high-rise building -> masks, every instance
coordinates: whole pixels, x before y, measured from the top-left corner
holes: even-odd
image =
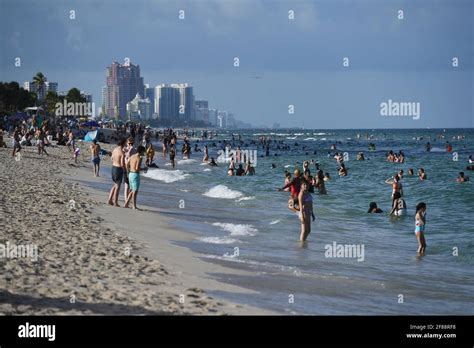
[[[151,103],[151,112],[153,115],[156,111],[155,110],[155,88],[151,87],[147,84],[145,86],[145,95],[144,97],[149,99]]]
[[[135,97],[132,101],[128,102],[126,106],[128,119],[136,121],[137,120],[148,120],[152,117],[151,108],[151,103],[149,98],[142,99],[138,93],[137,93]]]
[[[45,84],[46,89],[46,93],[50,91],[52,91],[56,93],[58,92],[58,83],[56,82],[52,82],[46,81]]]
[[[155,111],[161,119],[171,119],[172,118],[191,121],[195,119],[195,110],[193,89],[194,88],[185,83],[183,84],[161,84],[155,87]]]
[[[219,122],[218,117],[218,112],[220,112],[216,109],[209,109],[209,121],[211,125],[215,127],[218,126]]]
[[[202,121],[206,123],[210,123],[209,118],[209,114],[208,101],[204,100],[196,100],[195,103],[195,120],[198,121]]]
[[[226,128],[235,128],[236,124],[235,123],[235,119],[233,114],[232,113],[228,113],[226,121]]]
[[[83,91],[81,91],[81,97],[83,97],[87,103],[92,103],[93,101],[93,95],[91,94],[87,94]]]
[[[170,85],[165,84],[161,84],[155,87],[155,113],[157,113],[160,119],[171,119],[178,118],[180,101],[179,91]]]
[[[227,126],[228,111],[218,111],[217,114],[217,125],[215,125],[219,128],[226,128]]]
[[[35,82],[31,82],[25,81],[23,87],[24,89],[30,92],[32,92],[36,93],[39,100],[43,100],[46,96],[49,91],[52,91],[58,93],[58,84],[57,82],[53,82],[45,81],[44,85],[40,88],[39,87]]]
[[[134,98],[138,93],[142,99],[144,96],[144,86],[143,79],[140,75],[140,67],[129,62],[122,65],[117,62],[113,62],[107,69],[106,74],[106,107],[107,105],[106,113],[108,116],[116,118],[124,118],[126,114],[126,104]]]
[[[180,103],[179,106],[179,118],[186,120],[195,120],[194,109],[194,100],[193,87],[192,87],[185,83],[186,84],[174,84],[171,86],[179,90]]]
[[[107,88],[108,87],[104,86],[102,88],[102,106],[101,111],[103,115],[105,115],[108,108],[107,99]]]

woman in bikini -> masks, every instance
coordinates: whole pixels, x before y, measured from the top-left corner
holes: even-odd
[[[299,204],[299,217],[301,224],[301,228],[300,241],[302,242],[306,241],[307,238],[311,231],[311,220],[315,221],[315,217],[313,211],[313,199],[311,195],[308,190],[308,184],[304,179],[301,183],[301,189],[298,196]]]

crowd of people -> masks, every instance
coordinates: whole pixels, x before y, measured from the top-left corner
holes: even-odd
[[[218,134],[211,131],[201,131],[200,135],[192,131],[184,130],[180,133],[172,128],[164,129],[161,133],[136,124],[128,124],[124,130],[131,136],[118,139],[116,147],[109,153],[101,148],[97,140],[93,140],[89,148],[94,177],[100,177],[101,156],[105,154],[110,155],[112,163],[111,173],[113,184],[110,190],[107,203],[114,206],[119,206],[118,202],[121,188],[123,183],[124,207],[137,209],[137,199],[140,186],[140,173],[145,172],[150,168],[159,168],[155,163],[155,146],[152,140],[161,141],[163,160],[169,159],[172,169],[176,168],[176,163],[178,140],[182,141],[181,150],[183,160],[191,159],[192,152],[202,154],[202,162],[214,167],[219,165],[210,154],[210,147],[217,147],[216,142],[209,142],[200,149],[199,140],[212,140]],[[332,179],[330,174],[321,170],[319,162],[312,160],[302,162],[302,170],[296,169],[291,173],[285,170],[284,185],[277,190],[290,192],[288,208],[298,214],[301,226],[300,241],[306,241],[311,231],[311,224],[315,219],[312,193],[327,195],[326,182]],[[24,146],[36,146],[39,156],[49,156],[47,147],[62,145],[67,147],[76,164],[80,154],[74,130],[63,124],[52,124],[47,121],[38,124],[34,120],[15,125],[8,134],[0,127],[0,147],[8,147],[5,136],[11,135],[12,157],[18,156]],[[275,150],[274,156],[278,156],[278,151],[291,151],[291,146],[283,141],[274,139],[270,136],[259,136],[255,139],[244,142],[240,135],[232,135],[232,139],[218,141],[220,148],[237,148],[229,152],[227,176],[240,176],[255,175],[255,168],[247,152],[241,149],[250,145],[261,148],[267,157],[270,156],[270,149]],[[407,216],[407,209],[402,182],[405,172],[401,170],[384,182],[391,186],[391,207],[389,215],[395,217]],[[426,203],[422,202],[416,205],[415,224],[415,232],[418,242],[418,254],[423,255],[426,249],[425,231],[426,219]],[[337,152],[332,154],[328,151],[328,157],[333,157],[338,166],[338,176],[343,177],[349,175],[345,163],[345,153]],[[404,163],[406,158],[402,150],[396,153],[391,149],[386,156],[386,161],[394,163]],[[370,202],[368,213],[384,213],[375,202]],[[469,177],[464,172],[460,172],[455,182],[462,183],[469,181]],[[427,175],[424,168],[418,168],[417,175],[420,181],[427,180]],[[310,149],[295,142],[292,146],[309,154]],[[368,159],[363,152],[358,152],[355,160],[364,161]],[[473,170],[474,161],[470,155],[467,170]],[[446,141],[446,152],[452,152],[452,145]],[[409,167],[407,176],[415,176],[414,169]],[[375,143],[369,145],[369,151],[375,151]],[[426,151],[431,151],[431,144],[427,143],[425,147]],[[331,145],[331,150],[337,150],[338,143]],[[190,141],[196,141],[193,147]],[[272,164],[272,168],[276,168],[276,164]]]

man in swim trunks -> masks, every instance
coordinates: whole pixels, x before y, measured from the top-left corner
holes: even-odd
[[[299,169],[295,169],[294,174],[294,178],[287,184],[283,187],[278,189],[278,191],[282,191],[289,187],[290,191],[290,199],[288,203],[288,208],[294,212],[298,212],[299,210],[298,201],[298,197],[300,192],[302,180],[301,173]]]
[[[130,136],[127,140],[127,145],[124,149],[124,158],[125,162],[124,177],[123,175],[124,181],[124,201],[126,201],[129,194],[130,193],[128,176],[127,169],[127,165],[130,158],[133,155],[137,152],[136,148],[134,146],[134,139]]]
[[[128,169],[129,181],[130,192],[125,203],[124,208],[128,208],[129,203],[132,199],[133,209],[137,209],[136,203],[137,199],[138,191],[140,184],[140,171],[142,170],[146,172],[147,168],[146,167],[142,168],[141,166],[143,157],[146,149],[142,146],[138,146],[137,153],[131,156],[129,160],[127,165]]]
[[[99,145],[97,144],[97,140],[93,140],[93,144],[90,146],[91,156],[91,160],[93,164],[94,168],[94,175],[95,177],[99,177],[100,163],[100,158],[99,154],[101,149]]]
[[[118,202],[118,198],[122,180],[124,175],[125,165],[125,155],[123,149],[125,145],[125,139],[121,139],[117,144],[117,146],[112,152],[112,180],[115,182],[110,192],[108,202],[109,205],[119,206]]]

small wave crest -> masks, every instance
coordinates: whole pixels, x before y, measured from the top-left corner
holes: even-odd
[[[170,183],[178,181],[183,180],[189,176],[189,174],[187,174],[180,170],[173,170],[153,169],[149,169],[146,174],[144,172],[143,176],[148,178],[165,182],[166,183]]]
[[[203,195],[209,197],[213,198],[230,199],[234,199],[243,197],[244,195],[242,192],[234,190],[229,189],[227,186],[223,185],[218,185],[213,187],[204,193]]]
[[[226,223],[213,223],[212,225],[220,228],[230,233],[231,236],[254,236],[258,231],[256,228],[251,225],[238,224]]]

